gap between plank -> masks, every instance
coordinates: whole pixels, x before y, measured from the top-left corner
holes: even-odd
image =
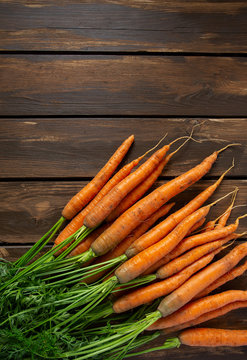
[[[120,56],[174,56],[209,57],[247,57],[247,52],[243,52],[239,53],[231,52],[220,53],[210,52],[162,52],[156,51],[158,52],[140,51],[79,51],[81,50],[76,51],[72,51],[62,50],[58,51],[46,50],[0,50],[0,55],[68,55],[68,56],[72,55],[87,56],[89,55]]]

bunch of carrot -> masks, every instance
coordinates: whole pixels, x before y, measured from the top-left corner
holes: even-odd
[[[134,141],[133,135],[126,139],[92,181],[73,197],[63,209],[61,218],[31,249],[12,265],[0,287],[1,301],[9,310],[7,317],[2,311],[0,326],[4,328],[0,335],[7,339],[1,350],[9,359],[13,355],[10,349],[11,330],[15,329],[19,353],[45,357],[88,359],[94,356],[121,359],[131,350],[158,336],[159,332],[149,335],[141,335],[144,330],[164,329],[165,334],[195,325],[228,312],[247,305],[246,291],[229,291],[214,295],[207,295],[226,282],[242,274],[247,268],[247,262],[235,267],[247,254],[246,242],[237,246],[220,259],[212,263],[214,257],[242,235],[236,233],[241,216],[231,225],[226,224],[233,208],[238,188],[231,192],[233,199],[229,207],[219,218],[204,225],[211,208],[220,200],[204,205],[217,188],[233,165],[222,174],[218,180],[181,208],[154,226],[153,225],[170,211],[175,204],[167,202],[202,178],[211,168],[220,153],[232,144],[214,152],[195,167],[142,197],[154,183],[172,157],[191,138],[192,134],[175,140],[156,151],[134,171],[133,170],[151,150],[121,168],[117,173],[113,174]],[[160,349],[166,349],[184,344],[194,346],[247,345],[247,334],[239,330],[239,341],[225,330],[192,329],[181,333],[179,337],[168,340]],[[57,237],[53,248],[37,259],[33,259],[55,235],[66,220],[71,220]],[[44,336],[46,345],[54,341],[54,333],[59,345],[43,350],[35,350],[29,343],[38,344],[38,332]],[[185,140],[176,150],[167,155],[172,145],[181,139]],[[87,327],[100,321],[101,327],[91,328]],[[36,318],[29,327],[28,322],[35,313]],[[122,321],[109,326],[112,321]],[[108,302],[102,301],[110,295]],[[153,300],[161,302],[158,306]]]

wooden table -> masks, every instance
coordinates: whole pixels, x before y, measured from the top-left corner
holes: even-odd
[[[238,186],[240,190],[236,204],[246,204],[247,186],[246,158],[247,154],[246,118],[247,110],[247,38],[246,34],[247,12],[247,1],[237,1],[119,0],[72,1],[64,0],[12,1],[2,0],[0,4],[0,84],[1,88],[0,109],[0,141],[1,195],[0,238],[3,256],[14,259],[39,238],[57,219],[63,206],[72,195],[94,176],[120,142],[131,133],[135,133],[136,141],[126,160],[130,160],[146,151],[167,131],[169,140],[189,133],[193,124],[202,123],[194,137],[205,140],[202,144],[190,143],[174,159],[163,173],[160,182],[164,182],[190,168],[205,156],[226,143],[222,140],[243,143],[241,148],[230,149],[224,153],[204,179],[176,199],[180,205],[211,183],[230,165],[234,156],[236,165],[215,195],[213,200]],[[245,359],[247,354],[246,348],[229,349],[183,348],[149,354],[138,358],[153,359],[235,359]],[[210,323],[218,327],[247,329],[246,310],[239,310]],[[246,289],[246,275],[223,288]],[[224,200],[211,213],[211,218],[224,211],[230,200]],[[236,208],[231,219],[245,212],[245,208]],[[246,230],[247,221],[242,220],[240,231]],[[161,344],[165,338],[160,338],[154,345]]]

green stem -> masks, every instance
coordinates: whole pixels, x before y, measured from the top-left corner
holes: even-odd
[[[117,328],[116,333],[105,338],[104,334],[102,340],[98,340],[93,341],[89,344],[82,347],[78,350],[73,352],[67,352],[63,354],[65,358],[71,356],[76,356],[76,360],[82,360],[90,358],[93,356],[109,352],[110,350],[119,348],[120,346],[124,345],[128,346],[128,342],[133,342],[139,334],[160,318],[162,316],[160,312],[157,311],[147,315],[144,319],[143,319],[134,323],[127,323],[127,325]],[[120,354],[114,359],[120,359],[126,354]],[[106,331],[107,334],[107,328]]]
[[[140,336],[140,337],[138,336],[133,343],[129,345],[128,351],[130,351],[147,343],[157,338],[160,334],[159,332],[156,332],[150,335]],[[114,350],[112,351],[110,351],[109,354],[114,353],[111,357],[108,357],[108,354],[104,354],[107,355],[107,359],[109,360],[113,360],[117,359],[115,357],[116,355]],[[119,351],[123,351],[127,348],[124,346],[118,348]],[[129,355],[125,355],[126,358]]]
[[[53,321],[58,318],[66,312],[72,310],[81,306],[84,306],[82,310],[81,310],[58,325],[55,327],[59,327],[66,324],[71,322],[74,323],[74,319],[78,319],[79,315],[85,314],[92,309],[106,297],[116,285],[118,281],[116,277],[112,277],[105,282],[101,284],[83,287],[81,289],[81,296],[75,301],[70,304],[66,307],[56,312],[53,316],[42,321],[30,329],[27,330],[27,332],[31,331],[40,326],[48,322]]]
[[[59,261],[61,259],[65,258],[80,242],[96,228],[90,228],[90,229],[83,226],[74,237],[75,239],[66,250],[61,253],[56,259],[56,261]],[[77,235],[80,234],[80,235],[78,238]]]
[[[88,312],[93,310],[102,300],[108,296],[108,295],[114,288],[117,284],[118,283],[118,279],[114,276],[109,279],[103,283],[96,286],[96,288],[94,285],[93,291],[89,294],[87,298],[88,302],[86,306],[84,306],[81,310],[77,312],[73,315],[58,325],[60,326],[56,326],[55,329],[69,323],[70,324],[69,326],[73,325],[76,322],[81,318],[79,317],[85,317],[85,316]],[[68,330],[68,326],[67,325],[66,330],[67,331]]]
[[[95,275],[116,265],[118,265],[126,260],[126,255],[121,255],[121,256],[103,263],[92,265],[82,268],[74,270],[72,269],[77,267],[75,263],[73,267],[69,267],[66,272],[66,267],[63,272],[62,270],[56,271],[56,269],[51,272],[40,273],[38,276],[44,276],[51,275],[55,273],[55,275],[49,277],[44,280],[49,281],[62,277],[62,279],[47,285],[49,286],[60,285],[64,283],[70,283],[77,282],[78,280],[82,281],[87,278]],[[86,262],[95,256],[91,248],[88,251],[84,253],[84,257],[82,257],[80,263]]]
[[[167,339],[163,346],[156,347],[147,349],[142,351],[129,354],[128,354],[124,357],[129,357],[136,356],[148,353],[155,351],[163,350],[168,349],[174,348],[178,348],[181,344],[180,340],[177,338],[170,338],[172,339]]]
[[[82,228],[81,228],[58,245],[57,245],[50,250],[45,254],[35,261],[19,272],[3,285],[0,287],[0,291],[9,286],[9,285],[17,280],[24,275],[38,269],[38,267],[45,263],[45,262],[50,261],[51,257],[59,250],[63,248],[65,246],[70,243],[70,242],[78,232],[82,230]],[[84,227],[83,227],[85,231],[88,228]]]
[[[24,266],[34,258],[43,248],[53,237],[63,224],[66,220],[64,217],[61,217],[51,229],[45,234],[23,255],[16,261],[13,265],[17,267],[22,267]]]
[[[97,307],[95,311],[90,312],[84,316],[83,321],[84,322],[79,321],[79,324],[74,327],[70,329],[70,331],[74,331],[79,328],[80,331],[85,328],[90,324],[100,319],[109,317],[110,315],[114,314],[113,308],[112,306],[112,302],[107,302]]]
[[[112,291],[114,293],[125,290],[131,289],[139,286],[144,285],[147,283],[151,282],[157,279],[156,275],[154,275],[150,274],[152,275],[148,275],[141,277],[139,277],[128,282],[129,283],[122,284],[122,286],[118,286],[120,287]]]

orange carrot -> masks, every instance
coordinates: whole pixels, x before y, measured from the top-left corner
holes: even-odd
[[[225,256],[216,262],[208,266],[192,277],[187,281],[179,288],[169,295],[163,299],[158,308],[163,317],[165,317],[173,313],[189,302],[192,299],[199,293],[216,280],[223,275],[229,271],[243,258],[247,255],[247,242],[237,246],[232,250]]]
[[[183,329],[197,325],[212,319],[217,318],[233,310],[247,307],[247,301],[236,301],[231,303],[230,303],[215,310],[210,311],[203,314],[194,320],[188,321],[179,325],[170,327],[164,330],[163,333],[166,334],[173,332],[176,332]]]
[[[238,219],[235,223],[223,228],[218,228],[214,230],[210,230],[210,231],[197,234],[184,239],[169,253],[151,267],[142,274],[145,275],[152,273],[156,270],[170,261],[176,258],[187,251],[197,246],[216,240],[229,236],[229,240],[233,239],[230,235],[238,228]]]
[[[98,228],[96,229],[91,233],[84,239],[83,239],[81,243],[80,243],[72,250],[68,256],[69,257],[79,255],[88,250],[95,239],[112,224],[110,223],[106,224],[104,224]]]
[[[66,219],[71,219],[79,211],[91,200],[94,198],[94,197],[109,179],[128,151],[130,147],[134,140],[134,135],[129,136],[120,146],[109,160],[105,165],[98,173],[90,183],[89,183],[71,199],[63,209],[62,214]]]
[[[211,311],[216,310],[230,303],[237,301],[247,301],[247,291],[237,290],[230,290],[221,293],[205,297],[198,300],[192,302],[184,306],[180,309],[174,313],[166,317],[161,318],[155,323],[151,326],[149,330],[170,328],[196,319],[200,316]]]
[[[161,217],[165,216],[175,204],[176,203],[170,203],[172,204],[167,204],[162,207],[156,211],[153,215],[142,223],[125,239],[116,247],[108,253],[98,258],[94,263],[95,264],[104,262],[115,258],[125,253],[125,250],[129,247],[132,242],[143,234],[149,228]],[[97,280],[105,274],[108,270],[105,270],[90,277],[85,280],[87,284],[91,283]]]
[[[141,183],[130,192],[120,203],[109,215],[106,220],[109,221],[113,221],[116,219],[129,208],[146,193],[146,192],[154,183],[162,172],[163,169],[169,160],[171,156],[171,154],[165,157],[158,165],[154,171]]]
[[[148,195],[143,199],[140,200],[117,219],[110,228],[106,230],[103,234],[96,239],[91,248],[96,255],[103,255],[119,244],[127,235],[143,221],[147,218],[160,207],[173,197],[187,188],[197,181],[210,170],[211,167],[217,158],[218,154],[226,148],[220,150],[215,152],[205,159],[198,165],[192,169],[176,178],[161,186]]]
[[[204,223],[206,219],[207,218],[203,218],[195,224],[188,232],[186,235],[187,236],[188,236],[192,233],[200,228]]]
[[[230,206],[228,208],[222,215],[214,220],[209,221],[205,226],[203,230],[206,232],[215,229],[215,227],[219,228],[225,226],[228,219],[231,213],[231,211],[233,208],[234,203],[238,189],[236,186],[236,189],[234,193],[233,194],[233,199]],[[216,224],[218,220],[218,224],[216,226]]]
[[[86,216],[104,196],[117,184],[127,176],[128,176],[133,168],[138,165],[141,160],[145,154],[126,165],[117,172],[103,187],[89,204],[71,220],[69,224],[62,230],[58,236],[55,241],[55,245],[59,244],[73,234],[82,227],[84,220]],[[63,252],[70,244],[62,248],[58,253]]]
[[[189,278],[196,272],[204,267],[211,262],[215,254],[214,252],[203,257],[177,274],[165,280],[154,283],[131,292],[115,301],[113,306],[114,312],[119,313],[123,312],[141,305],[150,302],[159,297],[167,295],[180,286]]]
[[[233,208],[237,193],[238,189],[239,188],[236,188],[236,192],[234,193],[232,201],[230,205],[225,212],[220,218],[218,222],[218,226],[224,227],[226,224],[231,214],[231,212]]]
[[[133,241],[134,241],[144,233],[161,217],[165,216],[175,204],[176,203],[169,203],[171,204],[166,204],[158,210],[142,223],[124,240],[116,247],[110,252],[99,258],[99,262],[106,261],[112,259],[121,255],[125,253],[125,251]]]
[[[207,232],[213,230],[214,230],[216,222],[217,222],[217,219],[213,220],[210,220],[212,221],[207,222],[203,230],[205,231],[203,232]]]
[[[161,174],[164,167],[170,160],[187,142],[191,137],[193,133],[191,133],[190,137],[187,138],[185,142],[181,145],[174,151],[166,156],[160,163],[152,173],[139,185],[132,190],[109,215],[106,220],[108,221],[112,221],[119,217],[125,211],[144,195],[149,188],[151,187],[158,177]]]
[[[237,237],[236,236],[232,235],[229,237],[227,237],[220,240],[213,241],[197,247],[177,258],[176,258],[170,262],[158,269],[157,274],[157,278],[164,279],[171,276],[175,274],[196,261],[197,260],[203,256],[213,251],[214,250],[218,249],[230,240],[231,240]]]
[[[157,242],[165,236],[172,230],[187,216],[191,214],[196,210],[202,206],[205,201],[211,196],[220,184],[226,174],[232,167],[225,171],[215,183],[207,188],[187,204],[182,208],[176,212],[172,214],[166,219],[150,231],[135,241],[127,251],[126,254],[129,258],[144,250],[152,245]],[[213,153],[209,159],[209,163],[210,161],[214,162],[216,158],[217,154]],[[206,163],[202,162],[201,165],[203,166],[207,166],[208,159],[209,158],[205,159]],[[193,168],[191,171],[193,175]],[[206,172],[210,169],[209,168]]]
[[[202,218],[206,216],[210,209],[210,205],[204,207],[199,209],[187,217],[171,232],[163,239],[138,254],[124,263],[115,271],[115,275],[116,275],[120,283],[124,283],[129,281],[135,278],[144,272],[148,268],[159,260],[175,248],[178,243],[182,240],[190,228],[198,221]]]
[[[247,260],[245,263],[231,270],[224,275],[219,278],[201,292],[195,297],[195,299],[203,297],[207,295],[213,291],[227,282],[232,280],[239,276],[241,276],[247,269]]]
[[[228,330],[224,329],[202,328],[197,328],[193,329],[184,330],[179,336],[180,343],[190,346],[218,347],[221,346],[229,346],[234,347],[247,345],[247,330]]]
[[[164,146],[157,151],[144,163],[136,170],[130,174],[113,188],[90,212],[84,219],[84,225],[89,228],[93,228],[102,222],[119,204],[123,200],[125,196],[129,194],[132,190],[149,176],[162,160],[170,148],[171,144],[180,139],[180,138],[175,140],[170,144]]]

